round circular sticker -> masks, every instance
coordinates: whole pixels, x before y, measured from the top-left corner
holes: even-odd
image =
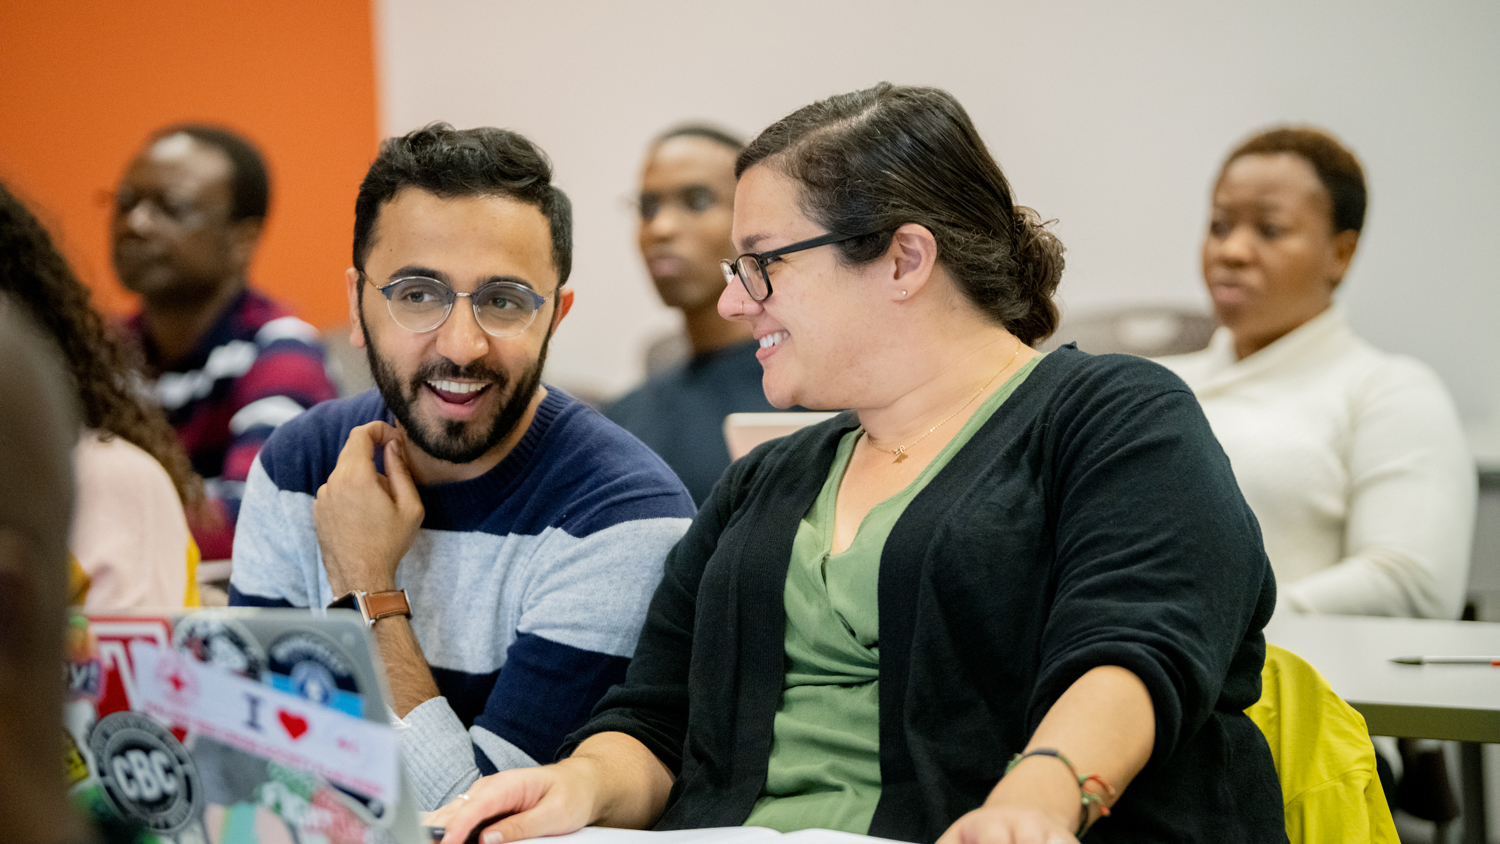
[[[173,635],[173,644],[176,649],[190,653],[199,660],[250,679],[259,680],[266,667],[266,656],[260,645],[242,625],[232,620],[205,613],[198,613],[184,618],[177,623]]]
[[[275,684],[285,690],[323,705],[342,709],[349,696],[361,694],[350,657],[343,649],[326,636],[310,631],[292,631],[274,640],[268,649],[268,670],[278,678]],[[349,714],[359,716],[362,712],[357,708]]]
[[[125,820],[138,822],[157,833],[172,833],[184,827],[198,815],[202,798],[201,780],[188,752],[168,730],[148,717],[137,712],[121,711],[109,715],[99,721],[89,734],[88,743],[97,765],[99,778],[112,804]]]

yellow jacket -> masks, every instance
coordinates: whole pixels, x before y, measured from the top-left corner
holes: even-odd
[[[1262,673],[1263,697],[1245,711],[1267,737],[1282,787],[1287,834],[1292,844],[1339,842],[1346,844],[1399,844],[1396,829],[1377,774],[1374,751],[1363,716],[1336,695],[1321,674],[1298,655],[1269,644]]]

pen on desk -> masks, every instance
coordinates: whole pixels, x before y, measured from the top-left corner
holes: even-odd
[[[1417,665],[1448,664],[1473,664],[1495,666],[1500,666],[1500,656],[1405,656],[1392,658],[1391,662],[1400,664]]]

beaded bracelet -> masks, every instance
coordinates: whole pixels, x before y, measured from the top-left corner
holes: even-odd
[[[1054,758],[1062,762],[1069,770],[1076,779],[1078,775],[1075,766],[1061,751],[1053,748],[1038,748],[1014,755],[1005,768],[1004,775],[1008,775],[1024,759],[1034,756],[1046,756]]]
[[[1106,797],[1113,798],[1117,792],[1109,782],[1097,774],[1079,775],[1071,760],[1060,751],[1054,748],[1037,748],[1014,755],[1005,768],[1004,775],[1008,775],[1024,759],[1034,756],[1047,756],[1057,759],[1065,765],[1076,780],[1080,790],[1080,823],[1074,835],[1081,836],[1087,828],[1091,820],[1091,809],[1097,805],[1101,818],[1109,816],[1110,808],[1105,802]],[[1087,786],[1091,782],[1097,783],[1104,791],[1103,795],[1090,791]]]

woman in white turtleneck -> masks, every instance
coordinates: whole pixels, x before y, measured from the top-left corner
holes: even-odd
[[[1245,496],[1259,520],[1278,583],[1279,611],[1457,618],[1464,596],[1475,506],[1476,474],[1453,403],[1437,374],[1416,360],[1382,352],[1353,334],[1332,298],[1356,251],[1367,199],[1359,161],[1336,140],[1317,129],[1276,129],[1251,138],[1229,156],[1213,191],[1211,221],[1202,252],[1203,274],[1221,327],[1206,351],[1162,360],[1193,388],[1230,460]]]

